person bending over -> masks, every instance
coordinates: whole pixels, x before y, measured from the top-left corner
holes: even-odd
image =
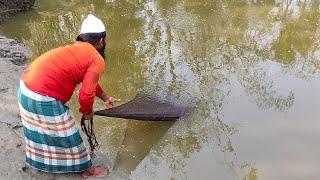
[[[26,162],[29,166],[42,171],[56,173],[83,172],[81,173],[86,176],[105,176],[108,172],[108,168],[96,167],[92,167],[91,156],[87,150],[71,116],[69,108],[65,105],[70,99],[77,85],[81,83],[78,99],[80,106],[79,112],[84,115],[85,119],[91,119],[93,115],[92,108],[95,96],[103,100],[108,108],[112,107],[116,101],[115,98],[109,96],[103,91],[98,83],[99,78],[103,72],[105,65],[104,58],[106,31],[105,27],[101,20],[89,13],[82,23],[80,32],[74,44],[69,45],[51,50],[45,53],[32,62],[24,72],[21,77],[17,94],[21,117],[26,143]]]

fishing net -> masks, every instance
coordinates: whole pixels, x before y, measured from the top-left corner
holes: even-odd
[[[186,114],[188,108],[184,106],[180,105],[173,104],[169,102],[161,101],[155,98],[150,97],[146,96],[140,97],[142,96],[137,96],[132,100],[119,106],[109,109],[101,110],[94,113],[95,115],[111,117],[140,120],[151,121],[169,121],[178,119]]]
[[[152,97],[148,96],[141,96],[137,95],[134,99],[126,103],[116,107],[109,109],[101,110],[94,113],[95,115],[128,119],[142,120],[147,121],[170,121],[175,120],[180,118],[190,111],[190,108],[185,106],[174,104],[166,101],[162,101]],[[94,155],[94,151],[98,148],[99,144],[97,141],[94,131],[93,119],[86,120],[82,116],[81,123],[81,127],[84,133],[86,134],[88,142],[90,146],[91,155],[95,156]]]

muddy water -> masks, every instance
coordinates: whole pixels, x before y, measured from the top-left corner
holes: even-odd
[[[40,0],[34,11],[25,13],[16,17],[1,28],[8,37],[18,37],[32,50],[34,57],[56,46],[73,42],[79,30],[81,19],[87,12],[92,12],[103,19],[108,29],[106,72],[100,82],[109,94],[128,101],[140,91],[145,91],[167,100],[195,105],[195,111],[187,117],[172,123],[156,123],[122,120],[110,118],[97,118],[97,130],[103,151],[113,163],[114,169],[124,173],[132,179],[315,179],[320,176],[318,169],[319,164],[320,110],[320,73],[320,47],[319,2],[312,0],[233,0],[229,1],[215,0],[211,1],[199,0],[179,1],[167,0],[155,1],[151,0],[129,1],[105,0],[86,1],[76,0],[68,1],[62,0],[50,1]],[[73,108],[75,117],[78,106],[74,98],[69,105]],[[102,104],[98,102],[95,109],[103,108]]]

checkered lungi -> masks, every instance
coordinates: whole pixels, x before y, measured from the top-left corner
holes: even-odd
[[[85,147],[82,139],[69,112],[69,108],[56,99],[46,96],[41,95],[32,91],[26,87],[22,80],[20,84],[17,94],[19,105],[21,118],[23,126],[26,143],[26,163],[32,167],[47,172],[57,173],[78,172],[88,169],[92,165],[90,156]]]

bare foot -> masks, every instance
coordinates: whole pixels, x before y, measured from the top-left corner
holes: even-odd
[[[104,177],[109,173],[109,169],[104,167],[92,167],[88,169],[82,173],[82,177],[86,179],[86,178],[91,177]]]

